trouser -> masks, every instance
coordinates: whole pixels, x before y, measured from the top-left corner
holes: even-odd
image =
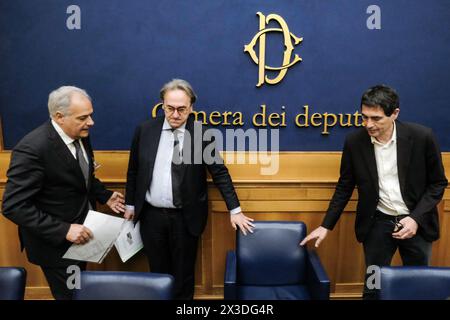
[[[430,260],[432,243],[426,240],[418,233],[412,238],[402,240],[393,238],[394,229],[396,218],[377,211],[374,223],[366,238],[363,243],[365,258],[366,268],[372,265],[380,267],[390,265],[394,254],[398,248],[404,266],[424,266],[428,265]],[[363,298],[367,300],[377,299],[379,289],[369,289],[367,279],[371,274],[366,273],[366,277],[364,285]],[[406,216],[402,216],[397,218],[399,220]]]
[[[186,226],[180,209],[172,209],[156,208],[149,205],[145,204],[140,216],[141,225],[140,230],[141,235],[151,272],[171,274],[175,279],[174,293],[175,299],[193,299],[194,293],[194,277],[198,243],[198,237],[191,235]]]
[[[42,269],[48,283],[53,296],[57,300],[71,300],[73,293],[73,289],[69,289],[67,285],[67,279],[74,273],[67,273],[67,267],[51,267],[41,266],[41,270]],[[86,269],[87,262],[74,262],[74,265],[78,265],[78,266],[82,272]]]

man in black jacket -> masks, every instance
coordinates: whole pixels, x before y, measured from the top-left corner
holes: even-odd
[[[439,148],[431,129],[415,124],[396,121],[399,114],[399,98],[394,90],[384,85],[378,85],[367,90],[362,96],[361,107],[365,127],[348,135],[345,142],[341,160],[340,177],[322,225],[313,231],[302,241],[301,246],[313,239],[317,239],[315,244],[316,248],[334,227],[351,196],[355,185],[358,191],[358,201],[355,226],[357,240],[363,244],[366,267],[373,265],[380,266],[390,265],[393,256],[398,247],[404,265],[428,265],[431,254],[431,243],[439,238],[439,229],[437,205],[441,200],[447,184]],[[376,298],[377,291],[368,288],[366,282],[363,298],[368,299]]]
[[[230,220],[233,227],[238,228],[245,234],[251,232],[252,220],[243,214],[229,174],[219,154],[215,151],[214,143],[203,141],[204,129],[200,122],[195,122],[191,113],[196,97],[190,84],[184,80],[174,79],[163,87],[160,92],[165,116],[147,121],[137,127],[131,147],[127,177],[125,218],[141,222],[141,235],[151,271],[172,274],[175,278],[175,299],[192,299],[194,294],[194,275],[198,244],[198,240],[206,225],[208,213],[207,182],[207,169],[210,173],[214,182],[220,191],[230,212]]]
[[[25,249],[30,262],[41,266],[55,299],[71,299],[73,293],[67,286],[66,282],[69,275],[66,271],[68,266],[77,265],[84,270],[86,263],[61,258],[72,243],[81,244],[88,242],[93,235],[91,231],[82,225],[89,209],[95,208],[96,201],[107,204],[115,213],[124,212],[123,196],[119,193],[106,190],[102,183],[94,177],[94,158],[88,135],[94,123],[91,117],[93,110],[91,99],[85,91],[76,87],[64,86],[52,92],[49,96],[48,106],[51,119],[25,136],[13,149],[3,201],[3,214],[19,226],[19,234],[21,245]]]

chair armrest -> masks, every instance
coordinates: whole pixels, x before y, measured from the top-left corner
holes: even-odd
[[[229,300],[235,300],[237,299],[236,284],[236,256],[235,251],[228,251],[227,253],[224,280],[224,299]]]
[[[323,266],[320,261],[320,260],[315,251],[308,250],[307,259],[307,280],[306,278],[307,283],[312,299],[319,300],[329,300],[330,292],[330,281]]]

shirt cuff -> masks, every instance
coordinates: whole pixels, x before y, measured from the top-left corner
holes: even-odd
[[[125,206],[127,211],[128,210],[134,211],[135,207],[134,205],[127,205]]]
[[[237,207],[237,208],[230,210],[230,214],[233,215],[238,214],[242,212],[241,207]]]

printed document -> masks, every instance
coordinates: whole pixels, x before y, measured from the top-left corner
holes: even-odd
[[[143,248],[143,243],[140,234],[140,221],[136,225],[131,221],[127,221],[122,225],[122,230],[115,243],[116,248],[122,261],[125,262]]]
[[[74,244],[68,249],[63,258],[92,262],[101,263],[108,253],[114,244],[122,229],[125,219],[101,213],[93,210],[89,210],[88,214],[83,224],[83,225],[91,230],[94,237],[84,244]]]

